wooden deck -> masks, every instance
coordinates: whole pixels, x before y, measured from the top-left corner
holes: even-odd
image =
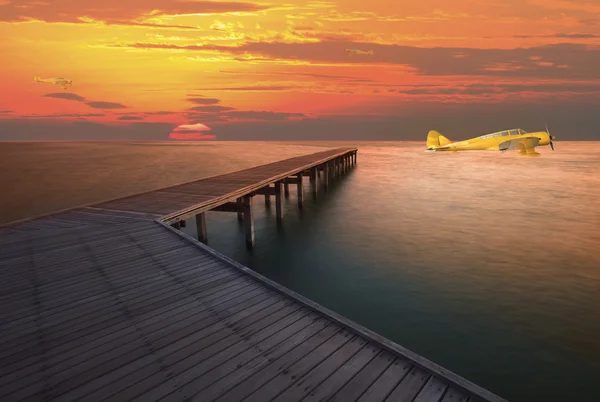
[[[499,397],[236,263],[171,226],[178,221],[260,193],[272,184],[279,190],[288,177],[302,178],[306,171],[314,182],[320,169],[326,181],[351,167],[356,155],[355,149],[336,149],[90,206],[81,207],[5,226],[0,233],[0,401],[131,401],[301,401],[503,401]]]

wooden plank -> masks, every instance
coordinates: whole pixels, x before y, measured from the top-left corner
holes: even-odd
[[[93,321],[88,320],[86,321],[81,321],[81,328],[77,329],[78,325],[70,325],[64,330],[56,333],[56,338],[61,343],[66,339],[72,339],[77,333],[83,329],[87,330],[93,327]],[[206,302],[206,296],[212,294],[219,295],[219,292],[214,292],[224,288],[226,292],[231,292],[233,288],[227,284],[223,284],[218,286],[212,286],[209,290],[204,290],[200,293],[197,293],[198,297],[202,295]],[[45,331],[45,337],[48,347],[52,347],[52,332]],[[98,318],[101,324],[108,325],[108,322],[101,320],[104,318],[101,314]],[[147,299],[144,303],[150,306],[154,303]],[[156,300],[160,296],[152,295],[153,299]],[[244,285],[244,281],[242,281],[240,285]],[[91,318],[95,319],[98,317],[94,316]],[[69,331],[68,333],[64,333],[65,331]],[[210,299],[212,296],[209,296],[209,301]]]
[[[116,350],[113,350],[98,357],[92,361],[86,361],[70,369],[61,371],[50,378],[53,384],[50,397],[55,397],[76,387],[81,386],[100,375],[104,375],[112,370],[141,358],[149,352],[142,353],[145,347],[142,345],[133,349],[129,346],[125,346]],[[173,365],[177,359],[174,357],[182,353],[177,351],[173,351],[171,347],[173,344],[169,342],[168,347],[154,351],[155,355],[160,357],[163,362]],[[270,311],[259,303],[253,307],[253,312],[259,312],[245,319],[253,320],[261,314],[267,315]],[[200,347],[201,343],[198,341],[192,344],[193,347]],[[187,353],[182,355],[191,359],[193,355],[191,357]],[[248,311],[242,310],[243,315]],[[221,333],[220,338],[224,338]],[[228,328],[227,331],[232,332]]]
[[[106,277],[99,275],[92,281],[88,284],[84,281],[74,281],[72,285],[67,287],[53,288],[40,293],[40,297],[43,301],[42,313],[47,314],[59,313],[74,307],[74,303],[78,304],[90,302],[95,303],[101,303],[109,299],[114,298],[113,290],[117,290],[120,292],[125,292],[133,288],[141,289],[141,285],[147,285],[147,287],[155,287],[159,284],[165,285],[164,272],[147,270],[145,271],[143,267],[139,269],[132,269],[120,276],[117,283],[111,284],[106,281]],[[218,263],[214,262],[207,262],[206,264],[200,265],[196,268],[192,268],[188,271],[189,279],[200,279],[205,275],[212,275],[222,272],[230,272],[229,270],[223,271]],[[61,292],[70,292],[67,296],[61,297]],[[86,290],[85,294],[76,293],[81,290]],[[184,264],[177,264],[183,268]],[[176,284],[170,280],[169,283]],[[148,257],[149,262],[153,261]]]
[[[227,203],[217,206],[211,209],[210,211],[223,212],[236,212],[238,213],[243,212],[243,209],[238,202],[227,202]]]
[[[367,343],[366,339],[359,337],[354,337],[322,362],[298,380],[283,392],[278,395],[274,400],[279,402],[290,401],[299,401],[313,390],[363,348]]]
[[[138,331],[142,330],[143,333],[150,334],[157,336],[157,330],[163,328],[168,331],[171,325],[161,320],[161,316],[155,316],[151,324],[153,325],[142,325],[138,324]],[[90,350],[93,354],[92,356],[96,356],[105,352],[112,347],[110,346],[112,345],[104,343],[103,345],[97,347]],[[207,314],[203,314],[205,326],[208,326],[211,322],[215,322],[214,316],[207,311]],[[71,359],[66,367],[69,367],[83,359],[79,358],[74,361]],[[139,337],[139,333],[134,333],[131,335]],[[59,363],[53,362],[54,365],[61,364]],[[102,338],[102,341],[105,341],[105,338]],[[62,365],[65,366],[64,360]],[[125,341],[120,343],[126,343]],[[162,331],[163,333],[166,331]]]
[[[125,386],[137,383],[151,376],[164,381],[169,380],[168,373],[154,355],[149,354],[141,358],[117,368],[111,372],[107,372],[84,384],[69,391],[54,399],[57,402],[80,400],[98,401],[102,399],[104,395],[112,396],[111,393],[117,392]]]
[[[288,361],[285,367],[281,370],[273,377],[269,379],[267,383],[263,385],[248,397],[244,401],[260,401],[271,400],[281,393],[301,377],[335,352],[344,345],[354,338],[353,334],[346,330],[342,330],[331,338],[298,360],[294,361]]]
[[[83,250],[76,250],[73,248],[87,248],[87,250],[104,252],[110,255],[114,255],[117,250],[127,250],[130,245],[135,241],[131,234],[126,234],[118,237],[118,233],[113,233],[113,237],[93,242],[80,241],[79,243],[74,243],[66,247],[44,250],[39,253],[32,253],[29,257],[37,258],[43,263],[46,268],[52,267],[58,265],[65,265],[66,262],[73,265],[88,257],[80,252]],[[136,238],[136,242],[142,241],[146,244],[168,240],[177,245],[190,246],[179,240],[158,231],[154,230],[149,232],[143,238]]]
[[[207,326],[203,324],[199,326],[195,325],[184,327],[179,331],[166,333],[167,337],[157,336],[151,335],[153,346],[158,349],[165,348],[158,353],[167,362],[176,363],[187,356],[199,351],[204,347],[197,342],[205,338],[215,340],[221,339],[223,334],[231,334],[232,330],[238,331],[242,328],[264,317],[267,313],[276,311],[290,304],[284,301],[268,294],[251,291],[244,296],[246,305],[238,305],[230,309],[226,304],[224,308],[219,307],[211,325]]]
[[[307,399],[312,400],[329,400],[335,394],[345,385],[370,362],[374,359],[381,350],[378,346],[370,344],[365,347],[356,354],[338,369],[328,378],[314,389],[307,395]]]
[[[405,360],[397,358],[377,379],[361,396],[356,402],[379,401],[383,401],[409,371],[411,364]]]
[[[431,376],[425,385],[414,400],[414,402],[439,402],[447,389],[448,389],[448,383],[435,376]]]
[[[386,399],[386,401],[412,402],[417,394],[419,394],[426,382],[431,376],[430,374],[417,367],[413,367]],[[423,401],[432,402],[426,399],[425,398]]]
[[[302,320],[308,312],[301,310],[299,305],[290,305],[287,310],[282,310],[272,317],[265,317],[259,331],[242,338],[243,342],[238,343],[240,351],[225,361],[222,357],[208,364],[202,364],[192,367],[193,373],[188,370],[188,378],[195,378],[195,380],[185,384],[178,383],[179,387],[176,392],[170,394],[161,400],[166,401],[178,401],[192,396],[196,399],[201,398],[198,393],[224,376],[250,360],[260,358],[264,350],[268,350],[270,346],[278,343],[310,324],[311,320]],[[218,361],[224,362],[218,365]],[[284,314],[291,311],[288,315]]]
[[[70,304],[79,299],[82,295],[91,296],[90,291],[96,288],[106,289],[106,278],[97,272],[92,272],[88,275],[77,275],[58,281],[38,284],[39,295],[43,302],[42,310],[52,310],[61,305]],[[118,263],[110,267],[109,274],[120,272],[118,287],[131,286],[133,280],[137,283],[140,276],[144,279],[153,279],[163,277],[164,273],[150,269],[160,260],[156,256],[151,257],[147,256],[129,263]],[[187,257],[184,253],[182,260],[171,261],[170,265],[177,267],[183,267],[180,273],[188,272],[198,275],[203,275],[209,269],[223,268],[222,262],[212,259],[208,259],[202,256],[186,261]],[[177,249],[160,254],[166,258],[178,255]],[[55,301],[50,297],[55,294],[60,298]],[[86,290],[85,294],[79,293],[80,290]]]
[[[244,316],[244,311],[237,315],[241,317],[236,328],[226,328],[223,324],[220,331],[205,334],[200,338],[194,338],[185,346],[175,344],[156,350],[157,355],[169,366],[169,371],[178,376],[167,382],[159,383],[153,378],[148,378],[143,382],[132,386],[119,395],[119,398],[130,400],[137,396],[134,400],[151,401],[159,400],[172,393],[175,389],[174,385],[180,386],[186,383],[228,360],[232,357],[252,347],[252,343],[245,340],[251,336],[255,339],[263,339],[278,331],[277,322],[293,313],[298,308],[290,304],[275,303],[266,308],[261,308],[262,305],[257,305],[252,314]]]
[[[315,334],[304,339],[287,353],[272,361],[266,366],[261,369],[254,371],[251,376],[247,378],[230,389],[218,399],[234,402],[243,400],[248,396],[260,388],[278,374],[286,369],[290,365],[330,339],[335,335],[340,333],[341,327],[334,325],[327,325],[326,327]]]
[[[219,397],[247,378],[299,345],[304,341],[322,330],[330,324],[326,320],[313,314],[308,314],[276,334],[256,346],[263,353],[248,361],[243,355],[239,355],[226,364],[218,367],[209,377],[204,377],[208,384],[205,388],[197,387],[202,391],[194,395],[194,400],[212,400]],[[306,310],[299,310],[299,314],[303,312],[307,314]]]
[[[465,402],[469,399],[468,395],[455,389],[451,387],[450,387],[445,394],[441,402]]]
[[[147,337],[155,348],[166,347],[171,343],[178,341],[182,347],[186,345],[191,341],[200,339],[200,333],[208,335],[224,329],[223,322],[223,317],[232,316],[246,309],[260,304],[264,305],[269,298],[259,288],[245,287],[234,293],[216,300],[214,306],[219,309],[220,315],[215,315],[210,309],[200,309],[194,312],[195,315],[189,319],[181,320],[171,326],[150,332]],[[227,300],[224,302],[220,299]]]
[[[185,294],[185,289],[179,289],[175,288],[176,292],[164,292],[160,293],[156,292],[141,298],[138,296],[134,298],[132,294],[130,300],[124,299],[123,301],[130,304],[129,309],[132,314],[136,314],[135,306],[141,304],[146,308],[153,305],[161,305],[166,303],[160,301],[176,299],[174,296]],[[69,323],[79,317],[71,314],[60,320],[56,318],[44,318],[40,327],[45,328],[45,336],[49,341],[54,333],[65,330],[73,326]],[[94,311],[89,309],[78,316],[82,317],[77,322],[90,322],[89,318],[94,318],[97,316],[89,314]],[[108,313],[112,311],[119,311],[118,304],[112,303],[113,309],[106,305],[99,309],[103,313]],[[203,287],[214,288],[215,280],[211,277]],[[227,281],[219,281],[222,283],[231,282],[231,275]],[[43,324],[48,321],[51,325]],[[7,365],[9,359],[5,359]]]
[[[265,195],[265,199],[268,196],[277,194],[276,191],[275,187],[267,186],[253,191],[254,194],[261,195]]]
[[[153,219],[157,217],[156,215],[133,211],[121,211],[113,210],[102,208],[97,205],[90,205],[80,208],[76,208],[75,211],[79,211],[92,212],[96,211],[100,214],[108,213],[113,214],[119,216],[138,216],[141,218],[148,218]]]
[[[189,312],[193,314],[191,318],[180,320],[173,324],[160,328],[156,326],[157,317],[156,312],[161,309],[156,309],[144,314],[137,315],[139,329],[147,328],[147,337],[154,345],[163,344],[165,345],[174,340],[182,339],[187,336],[217,323],[222,319],[213,313],[211,308],[218,308],[221,314],[227,314],[232,315],[246,308],[255,304],[261,299],[256,297],[260,295],[260,289],[251,285],[239,285],[222,287],[211,294],[204,291],[205,295],[202,299],[203,304],[201,308],[195,308]],[[210,303],[210,308],[204,304]],[[187,313],[187,309],[182,311]]]

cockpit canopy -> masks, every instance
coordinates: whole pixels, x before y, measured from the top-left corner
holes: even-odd
[[[494,137],[514,135],[520,135],[525,134],[528,132],[524,130],[519,128],[518,129],[514,129],[506,130],[481,136],[478,138],[483,139]]]

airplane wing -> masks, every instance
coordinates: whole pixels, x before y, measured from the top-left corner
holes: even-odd
[[[506,141],[499,144],[499,151],[515,150],[526,151],[530,149],[533,150],[533,148],[539,145],[539,138],[533,136],[529,137],[524,137]]]

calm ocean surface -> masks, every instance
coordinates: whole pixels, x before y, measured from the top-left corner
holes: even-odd
[[[511,401],[598,401],[600,372],[600,142],[555,142],[556,152],[540,146],[541,158],[524,158],[508,152],[423,153],[424,142],[286,143],[0,143],[0,184],[4,190],[0,196],[0,223],[50,211],[112,198],[318,151],[323,147],[358,146],[358,166],[313,200],[307,179],[304,211],[297,210],[294,186],[286,203],[283,229],[277,229],[274,206],[267,210],[260,196],[255,199],[256,250],[246,251],[243,231],[234,214],[208,212],[208,245],[291,289],[375,331]],[[183,230],[194,233],[192,222]]]

